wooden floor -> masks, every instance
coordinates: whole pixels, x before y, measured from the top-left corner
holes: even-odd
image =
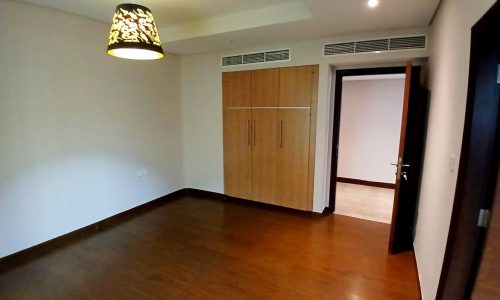
[[[335,213],[337,214],[390,224],[392,219],[394,196],[394,189],[374,187],[356,184],[342,183],[337,183]]]
[[[88,237],[64,244],[46,253],[37,253],[34,258],[19,265],[0,265],[0,299],[371,299],[419,299],[417,276],[412,252],[391,256],[387,254],[389,225],[336,215],[318,217],[279,209],[186,196],[145,212],[140,216],[110,227]]]

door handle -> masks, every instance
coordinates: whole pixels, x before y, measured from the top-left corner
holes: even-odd
[[[256,144],[256,122],[257,121],[253,120],[253,145],[255,148]]]
[[[403,168],[406,167],[410,167],[410,165],[408,164],[404,164],[403,161],[402,157],[398,157],[398,162],[394,162],[390,163],[390,165],[396,166],[396,173],[395,171],[396,179],[399,180],[401,179],[402,176],[405,180],[408,180],[408,176],[406,171],[403,171]]]
[[[410,165],[408,164],[394,163],[395,162],[389,164],[395,166],[401,165],[401,167],[410,167]]]
[[[247,120],[247,140],[248,146],[251,146],[251,123],[250,125],[251,121],[249,120]]]
[[[281,119],[280,124],[280,132],[279,147],[282,148],[283,146],[283,122]]]

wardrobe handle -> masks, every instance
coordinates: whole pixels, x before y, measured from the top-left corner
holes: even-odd
[[[281,149],[283,146],[283,122],[284,121],[280,120],[280,138],[279,143]]]
[[[253,120],[253,144],[254,148],[256,144],[256,122],[257,121]]]
[[[250,122],[252,121],[248,120],[247,121],[247,138],[248,146],[251,146],[251,126]]]

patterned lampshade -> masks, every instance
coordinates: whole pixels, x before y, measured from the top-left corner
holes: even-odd
[[[107,53],[112,56],[130,59],[146,60],[159,59],[164,57],[159,36],[151,10],[143,6],[135,4],[121,4],[117,6],[113,19],[110,32]]]

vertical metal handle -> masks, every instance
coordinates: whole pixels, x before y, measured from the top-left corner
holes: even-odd
[[[256,122],[257,121],[253,120],[253,144],[254,148],[256,144]]]
[[[283,146],[283,122],[284,121],[280,120],[280,134],[279,147],[282,148]]]
[[[252,121],[248,120],[247,121],[247,140],[248,146],[251,146],[251,127],[250,122]]]

